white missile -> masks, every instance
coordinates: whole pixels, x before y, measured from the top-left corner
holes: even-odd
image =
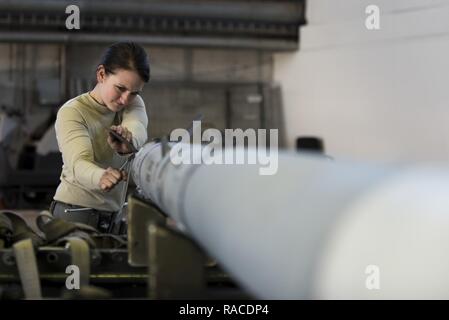
[[[197,241],[240,285],[257,298],[266,299],[449,299],[449,180],[449,169],[445,167],[379,166],[329,160],[321,157],[279,152],[277,173],[272,175],[260,175],[258,164],[194,164],[173,164],[168,153],[163,156],[161,143],[149,143],[139,151],[133,164],[132,177],[145,196],[151,199],[180,225],[180,229]]]

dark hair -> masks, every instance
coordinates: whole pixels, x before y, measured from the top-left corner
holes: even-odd
[[[106,50],[101,59],[100,65],[104,66],[106,74],[113,74],[118,69],[122,69],[137,72],[144,82],[148,82],[150,78],[150,69],[148,57],[143,47],[133,42],[120,42],[112,45]]]

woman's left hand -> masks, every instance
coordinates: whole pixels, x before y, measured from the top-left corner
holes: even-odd
[[[108,144],[110,145],[112,149],[121,154],[127,154],[132,152],[134,150],[131,150],[127,144],[120,141],[116,138],[109,134],[107,140]],[[114,131],[125,139],[131,144],[132,144],[132,133],[125,127],[120,125],[118,126],[111,126],[110,129]]]

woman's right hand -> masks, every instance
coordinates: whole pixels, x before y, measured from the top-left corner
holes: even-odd
[[[128,177],[127,178],[127,174],[124,170],[120,171],[111,167],[108,167],[100,179],[99,185],[101,189],[102,190],[107,192],[114,188],[115,186],[123,180],[126,181]]]

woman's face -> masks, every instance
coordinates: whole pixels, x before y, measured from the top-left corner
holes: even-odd
[[[110,110],[114,112],[118,112],[130,104],[133,100],[142,90],[144,85],[144,81],[140,77],[136,71],[132,71],[121,69],[114,70],[114,74],[106,74],[103,66],[101,66],[97,72],[97,79],[99,87],[100,98],[102,103]]]

